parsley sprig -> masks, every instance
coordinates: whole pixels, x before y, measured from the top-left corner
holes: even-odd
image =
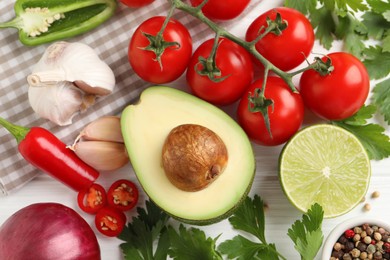
[[[296,9],[307,15],[316,31],[316,37],[319,41],[326,49],[330,49],[336,40],[343,42],[344,50],[351,53],[363,61],[367,69],[372,80],[377,80],[378,84],[372,88],[374,93],[372,101],[377,107],[378,111],[383,115],[388,125],[390,122],[390,90],[390,2],[375,0],[308,0],[304,1],[298,0],[285,0],[285,6],[291,7]]]
[[[190,227],[180,224],[177,228],[169,221],[170,217],[150,201],[146,201],[146,209],[137,208],[138,215],[126,227],[118,238],[125,242],[120,245],[125,259],[146,260],[165,260],[169,256],[173,259],[198,260],[221,260],[224,254],[229,259],[262,259],[267,260],[286,259],[277,250],[275,244],[266,242],[265,228],[264,203],[259,196],[255,195],[253,199],[247,197],[243,203],[228,220],[234,229],[253,235],[258,240],[254,241],[241,235],[237,235],[233,239],[225,241],[217,246],[218,236],[214,238],[207,237],[204,231],[194,227]],[[294,222],[287,234],[295,244],[295,248],[301,256],[301,260],[311,260],[315,257],[323,242],[322,223],[324,213],[320,205],[314,204],[301,219]]]
[[[368,120],[372,118],[377,109],[375,105],[370,105],[366,106],[363,106],[356,114],[351,117],[341,121],[332,121],[331,123],[339,126],[349,131],[355,135],[360,141],[363,145],[368,154],[370,159],[376,160],[380,160],[389,156],[390,152],[390,138],[384,133],[385,129],[381,125],[372,123],[368,123]]]

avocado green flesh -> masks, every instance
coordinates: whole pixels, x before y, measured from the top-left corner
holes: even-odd
[[[198,98],[179,90],[170,87],[156,86],[147,88],[141,95],[140,100],[137,104],[127,106],[123,112],[121,118],[122,132],[127,150],[135,173],[146,194],[161,208],[169,214],[184,222],[195,224],[205,224],[215,222],[222,219],[232,212],[249,192],[255,174],[255,160],[251,144],[242,128],[228,115],[218,108]],[[212,183],[203,190],[195,192],[186,192],[175,187],[167,178],[161,164],[162,147],[169,132],[175,127],[182,124],[198,124],[208,128],[216,133],[224,142],[228,151],[228,162],[224,172]]]

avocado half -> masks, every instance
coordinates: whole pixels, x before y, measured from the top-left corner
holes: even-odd
[[[125,108],[121,117],[121,127],[125,143],[135,174],[145,192],[154,203],[174,218],[186,223],[198,225],[206,225],[220,221],[230,216],[245,198],[250,190],[255,175],[255,160],[252,146],[247,136],[240,126],[228,115],[220,109],[192,95],[180,90],[164,86],[152,86],[142,92],[139,102]],[[177,188],[169,181],[162,167],[162,148],[166,138],[171,130],[181,124],[197,124],[208,128],[216,133],[224,142],[228,152],[228,163],[223,173],[212,183],[203,190],[192,192],[184,191]]]

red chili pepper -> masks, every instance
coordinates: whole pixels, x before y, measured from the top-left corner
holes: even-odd
[[[118,236],[122,231],[126,223],[126,215],[121,211],[115,208],[111,207],[108,206],[103,208],[98,211],[95,217],[95,225],[98,231],[102,233],[102,234],[106,236],[113,237]]]
[[[126,211],[134,208],[138,201],[139,194],[136,185],[132,182],[128,180],[122,179],[114,182],[110,187],[107,193],[107,200],[109,205],[118,209],[122,211]]]
[[[80,208],[81,209],[85,212],[90,214],[94,214],[98,212],[100,209],[106,206],[107,202],[106,192],[104,188],[100,185],[96,183],[93,183],[88,189],[80,191],[78,194],[77,199],[78,204]]]
[[[91,186],[94,181],[98,178],[99,172],[85,163],[71,150],[54,135],[49,131],[40,127],[36,127],[28,128],[14,125],[0,117],[0,124],[8,130],[16,139],[18,143],[18,150],[25,160],[37,168],[57,179],[71,188],[77,191],[85,190]]]

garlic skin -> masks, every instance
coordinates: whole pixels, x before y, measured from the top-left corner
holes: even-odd
[[[74,116],[83,111],[93,104],[98,96],[104,96],[112,93],[115,85],[115,76],[113,72],[107,64],[101,60],[92,48],[85,44],[77,42],[71,43],[61,41],[52,44],[48,47],[39,61],[32,69],[32,73],[27,77],[27,81],[30,87],[28,93],[30,104],[34,111],[39,115],[59,125],[66,125],[71,124]]]

